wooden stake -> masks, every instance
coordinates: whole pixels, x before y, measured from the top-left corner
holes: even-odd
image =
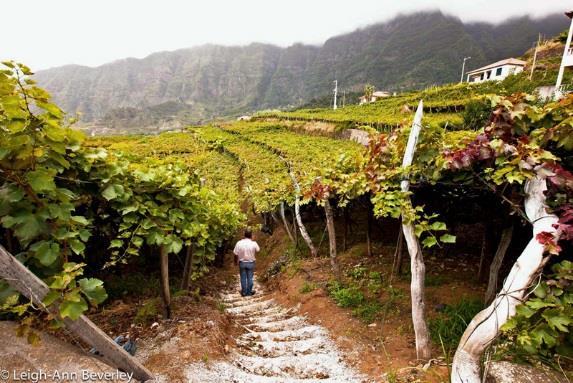
[[[404,237],[403,232],[400,228],[398,236],[397,243],[393,259],[393,263],[391,275],[391,281],[394,276],[400,275],[402,271],[403,255],[403,241]]]
[[[134,378],[142,382],[151,381],[155,379],[151,372],[147,369],[108,336],[84,315],[82,315],[75,321],[68,318],[63,319],[64,325],[76,335],[89,345],[97,350],[102,354],[102,358],[108,365],[126,372],[134,374]],[[0,245],[0,277],[6,281],[11,287],[18,291],[32,302],[35,306],[40,308],[47,312],[49,311],[56,315],[55,310],[48,309],[42,302],[49,290],[48,286],[8,252]]]
[[[367,221],[366,238],[367,250],[367,254],[368,258],[373,256],[371,235],[372,229],[373,214],[372,209],[369,202],[367,205]]]
[[[488,246],[487,247],[488,239],[488,229],[487,225],[484,225],[484,231],[482,237],[482,243],[480,255],[480,260],[478,270],[478,274],[477,278],[478,282],[483,282],[485,279],[484,274],[485,276],[487,250]]]
[[[343,229],[342,248],[345,253],[347,250],[348,227],[349,221],[348,223],[349,219],[348,217],[349,213],[348,211],[349,207],[347,204],[347,206],[343,208]]]
[[[324,203],[324,207],[327,224],[327,227],[329,239],[329,252],[331,265],[334,273],[337,279],[340,279],[340,271],[337,259],[336,236],[334,223],[334,219],[332,207],[329,200],[325,199]]]
[[[529,78],[530,82],[532,79],[536,64],[537,56],[541,38],[541,34],[539,34],[538,40],[535,48],[533,60],[530,74]]]
[[[284,202],[281,201],[280,206],[280,214],[284,228],[287,233],[289,237],[292,242],[296,242],[290,230],[289,224],[288,223],[286,219],[284,207]]]
[[[418,359],[427,360],[431,358],[431,347],[428,327],[425,318],[425,266],[421,247],[414,231],[414,225],[410,222],[405,222],[402,217],[402,228],[411,260],[411,296],[412,318],[416,341],[416,353]],[[412,163],[418,138],[421,128],[421,123],[423,112],[423,102],[420,100],[414,119],[407,144],[403,160],[402,167],[407,169]],[[401,182],[401,190],[406,193],[409,189],[409,180],[406,179]]]
[[[551,233],[557,243],[560,234],[555,227],[559,219],[555,215],[547,211],[545,193],[547,189],[546,178],[537,176],[525,182],[525,198],[524,205],[526,214],[533,227],[531,239],[513,266],[500,291],[493,302],[473,318],[462,336],[453,360],[451,376],[451,383],[482,383],[480,361],[487,347],[496,339],[501,327],[516,313],[516,308],[523,300],[528,290],[538,275],[546,260],[544,246],[536,239],[536,235],[543,232]]]
[[[492,262],[490,266],[489,275],[488,285],[486,290],[484,302],[487,304],[491,303],[495,297],[498,286],[499,276],[499,272],[508,249],[511,242],[512,237],[513,233],[513,225],[503,228],[500,241]]]
[[[295,201],[294,205],[295,209],[295,215],[301,235],[308,247],[311,253],[312,257],[317,257],[317,251],[313,244],[312,240],[305,227],[302,221],[300,213],[300,203],[299,199],[301,194],[300,187],[292,170],[289,167],[289,175],[293,183],[295,190]]]
[[[169,274],[168,262],[169,258],[166,246],[162,245],[160,249],[160,266],[161,276],[160,280],[161,284],[162,296],[164,307],[164,315],[167,319],[171,318],[171,299],[170,295]]]
[[[192,272],[193,254],[193,245],[191,242],[187,248],[187,249],[184,268],[183,273],[181,285],[181,290],[187,291],[189,289],[190,285],[190,280]]]

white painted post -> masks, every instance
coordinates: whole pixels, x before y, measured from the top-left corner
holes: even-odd
[[[425,266],[421,247],[418,239],[415,234],[414,225],[410,222],[406,222],[402,219],[402,228],[411,260],[411,296],[412,318],[416,341],[416,353],[419,360],[428,360],[431,356],[431,347],[428,327],[425,318]],[[421,128],[421,124],[423,113],[423,101],[421,100],[416,111],[406,148],[403,160],[402,167],[407,168],[412,164],[416,146]],[[410,180],[406,179],[401,182],[401,190],[405,192],[409,191]]]
[[[472,320],[463,334],[453,359],[451,378],[452,383],[481,383],[481,358],[486,349],[497,336],[501,327],[516,313],[516,307],[523,301],[528,289],[533,283],[545,261],[544,252],[544,246],[536,239],[536,235],[542,232],[547,232],[554,235],[556,242],[559,238],[559,233],[554,226],[558,221],[558,217],[546,211],[546,198],[544,193],[547,189],[545,177],[536,176],[526,182],[524,207],[527,217],[532,224],[532,237],[512,268],[495,300],[485,309],[478,313]]]
[[[462,70],[461,74],[460,83],[463,83],[463,79],[465,71],[465,65],[467,60],[471,59],[471,57],[464,57],[463,61]]]
[[[335,83],[334,94],[333,110],[336,110],[337,108],[337,95],[338,91],[337,80],[335,80],[334,83]]]
[[[568,51],[570,47],[573,35],[573,19],[572,17],[568,35],[564,49],[564,51],[557,79],[554,92],[554,99],[556,100],[560,98],[562,94],[559,88],[561,87],[565,68],[566,59],[568,55]]]

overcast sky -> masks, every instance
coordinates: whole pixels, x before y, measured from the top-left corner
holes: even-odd
[[[400,13],[408,13],[418,10],[439,9],[467,21],[483,21],[498,22],[510,17],[527,14],[540,16],[573,8],[572,0],[436,0],[432,1],[412,0],[299,0],[276,1],[264,0],[30,0],[23,1],[14,0],[1,2],[3,36],[0,40],[0,59],[16,59],[37,70],[71,63],[94,66],[125,57],[143,57],[153,52],[189,47],[206,43],[231,45],[264,42],[285,46],[298,42],[320,44],[330,37],[373,23],[387,20]]]

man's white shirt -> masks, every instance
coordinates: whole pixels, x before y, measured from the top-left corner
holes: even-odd
[[[260,251],[260,248],[256,241],[254,241],[249,238],[244,238],[236,243],[233,253],[238,256],[238,260],[241,262],[255,262],[255,256],[256,252]]]

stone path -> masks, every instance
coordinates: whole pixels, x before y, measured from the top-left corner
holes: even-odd
[[[275,302],[269,294],[265,292],[261,285],[255,283],[256,296],[250,297],[240,297],[238,285],[234,287],[234,291],[221,295],[227,311],[245,331],[236,341],[237,347],[231,350],[227,360],[208,363],[197,363],[188,367],[186,374],[190,382],[204,383],[217,382],[255,383],[318,382],[330,383],[347,382],[362,382],[367,381],[343,362],[340,351],[329,337],[325,329],[319,326],[309,324],[303,316],[295,315],[294,310],[288,310]]]

